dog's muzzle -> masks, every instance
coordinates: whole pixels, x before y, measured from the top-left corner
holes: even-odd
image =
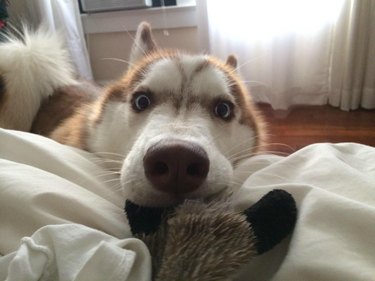
[[[149,180],[153,187],[161,191],[169,193],[179,197],[196,190],[205,180],[209,171],[210,163],[206,151],[199,145],[191,142],[179,140],[169,140],[156,143],[148,149],[143,159],[144,170],[146,178]]]

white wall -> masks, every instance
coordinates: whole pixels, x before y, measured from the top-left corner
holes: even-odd
[[[89,51],[92,68],[95,80],[99,82],[104,82],[118,78],[127,68],[127,64],[126,63],[113,60],[108,60],[107,58],[119,59],[124,60],[128,60],[134,36],[134,32],[111,32],[109,33],[101,33],[87,34],[87,44]],[[153,30],[154,36],[159,46],[165,48],[176,48],[184,50],[188,52],[195,53],[199,52],[198,36],[197,27],[187,27],[185,28],[180,28],[168,29],[169,36],[164,35],[163,30]]]

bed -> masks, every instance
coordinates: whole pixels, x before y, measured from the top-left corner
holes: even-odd
[[[116,178],[101,168],[101,160],[95,155],[59,144],[49,139],[40,136],[22,132],[0,129],[0,280],[150,280],[151,258],[145,245],[139,240],[132,238],[123,210],[124,204],[119,183]],[[298,210],[298,220],[293,234],[270,251],[256,258],[242,270],[236,280],[341,280],[375,280],[375,148],[353,143],[336,144],[322,143],[308,146],[286,157],[271,155],[258,155],[242,163],[236,171],[236,180],[244,182],[234,196],[235,207],[242,210],[255,202],[271,189],[284,189],[291,193],[297,202]]]

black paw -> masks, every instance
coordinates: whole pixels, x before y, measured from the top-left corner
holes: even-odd
[[[127,216],[129,224],[131,228],[133,235],[139,235],[143,234],[147,235],[152,233],[156,231],[162,222],[163,218],[169,213],[171,209],[170,207],[166,208],[146,207],[140,206],[126,199],[125,206],[125,212]]]
[[[247,216],[247,220],[250,224],[256,237],[256,247],[259,255],[260,254],[271,249],[290,233],[291,233],[295,225],[297,217],[297,212],[295,200],[293,198],[289,193],[283,190],[273,190],[264,196],[255,204],[243,212]]]

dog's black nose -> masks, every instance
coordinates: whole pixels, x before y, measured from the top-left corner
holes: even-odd
[[[209,169],[209,160],[207,154],[203,148],[197,144],[185,141],[175,140],[169,140],[167,141],[159,142],[148,149],[143,159],[145,175],[154,187],[162,191],[179,195],[191,192],[195,190],[203,183],[207,176]]]

